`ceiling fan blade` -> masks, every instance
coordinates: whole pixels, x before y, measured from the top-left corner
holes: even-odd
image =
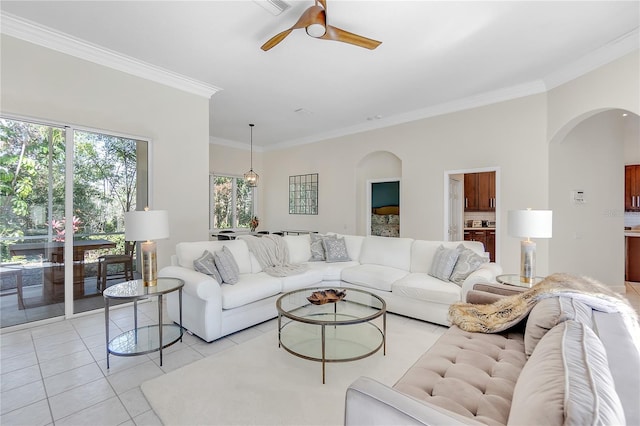
[[[311,25],[321,23],[324,27],[325,19],[325,12],[323,8],[317,5],[314,5],[305,10],[296,23],[290,28],[276,35],[266,42],[261,48],[262,50],[267,51],[279,43],[294,30],[305,28]]]
[[[326,33],[321,37],[321,39],[338,41],[351,44],[373,50],[381,44],[382,42],[371,39],[355,34],[349,32],[333,26],[327,25],[326,28]]]
[[[275,46],[279,43],[287,36],[291,33],[293,29],[288,29],[286,30],[281,32],[274,36],[262,45],[261,48],[263,51],[267,51]]]

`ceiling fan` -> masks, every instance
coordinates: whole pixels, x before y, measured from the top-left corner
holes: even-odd
[[[326,0],[315,0],[315,4],[304,11],[296,23],[290,28],[277,34],[261,46],[262,50],[266,51],[272,48],[278,44],[294,30],[305,28],[308,35],[315,38],[338,41],[351,44],[369,49],[375,49],[381,42],[358,35],[349,32],[326,24],[326,13],[327,11]]]

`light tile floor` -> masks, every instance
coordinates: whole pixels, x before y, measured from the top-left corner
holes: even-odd
[[[129,357],[110,356],[110,369],[106,370],[105,332],[104,314],[100,313],[0,335],[0,425],[160,425],[160,421],[141,392],[140,385],[145,381],[252,339],[278,327],[275,319],[207,344],[197,337],[185,334],[183,340],[163,351],[163,366],[159,367],[159,353]],[[121,307],[110,310],[110,335],[114,336],[133,327],[132,307]],[[154,324],[157,318],[157,303],[149,302],[139,305],[139,325]],[[626,283],[627,297],[636,310],[640,312],[640,283]]]
[[[159,365],[159,353],[129,357],[110,356],[110,370],[106,369],[105,331],[104,314],[100,313],[0,335],[0,425],[155,425],[161,424],[139,388],[143,382],[256,337],[277,327],[275,319],[211,343],[207,342],[186,333],[181,341],[163,350],[163,367]],[[133,328],[133,307],[120,307],[110,310],[110,337]],[[138,325],[155,324],[157,319],[157,302],[139,304]]]

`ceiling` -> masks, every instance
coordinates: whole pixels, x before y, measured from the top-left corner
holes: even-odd
[[[492,1],[356,1],[328,0],[328,24],[383,42],[375,51],[339,42],[313,39],[298,29],[267,53],[259,47],[272,36],[294,24],[302,12],[314,2],[285,0],[292,6],[276,17],[253,1],[1,1],[0,6],[4,15],[20,18],[221,89],[211,97],[210,133],[212,142],[245,147],[249,144],[249,123],[255,123],[254,138],[256,149],[266,150],[325,139],[520,96],[542,92],[638,48],[640,1]]]

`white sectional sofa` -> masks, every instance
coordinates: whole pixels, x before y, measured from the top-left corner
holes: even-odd
[[[478,282],[495,282],[495,277],[501,273],[501,267],[494,263],[485,263],[467,277],[461,285],[444,281],[429,275],[433,258],[439,246],[454,248],[461,244],[479,254],[485,254],[482,243],[468,241],[460,242],[431,241],[367,236],[337,235],[344,239],[350,261],[339,262],[311,261],[311,243],[309,235],[284,236],[291,263],[305,263],[309,267],[303,274],[275,278],[264,271],[244,240],[188,242],[178,243],[171,265],[160,270],[158,276],[182,278],[185,282],[183,293],[183,326],[192,333],[209,342],[277,316],[275,301],[282,293],[305,287],[336,286],[364,289],[380,296],[387,302],[387,311],[448,326],[447,313],[450,304],[464,299],[464,294]],[[239,281],[232,285],[218,283],[212,276],[196,271],[192,263],[207,250],[213,253],[220,250],[227,246],[238,265]],[[177,322],[179,318],[178,295],[172,292],[168,297],[169,318]]]

